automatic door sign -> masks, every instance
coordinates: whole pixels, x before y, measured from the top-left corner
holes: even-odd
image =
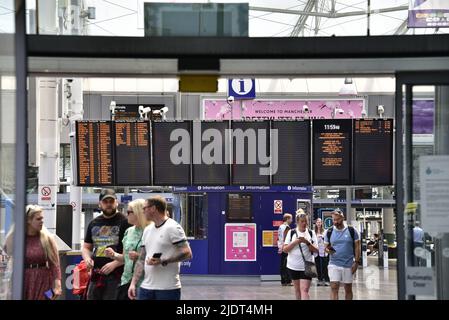
[[[229,79],[228,82],[228,94],[231,98],[231,95],[235,100],[244,99],[253,99],[256,97],[255,88],[255,79]]]
[[[282,214],[283,210],[283,207],[282,200],[274,200],[274,213],[277,214]]]

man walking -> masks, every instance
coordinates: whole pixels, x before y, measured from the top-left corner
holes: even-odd
[[[128,293],[130,299],[147,300],[180,300],[181,294],[181,284],[179,275],[180,269],[180,261],[192,259],[192,253],[183,229],[177,222],[167,216],[167,205],[165,199],[159,195],[146,200],[144,211],[147,218],[155,223],[145,228],[142,239],[142,246]],[[144,279],[136,295],[136,284],[143,275]]]
[[[102,211],[101,215],[92,220],[88,226],[84,240],[82,252],[82,256],[89,270],[92,270],[90,282],[87,295],[87,300],[112,300],[116,299],[116,290],[119,283],[123,269],[123,263],[107,257],[105,253],[106,248],[111,247],[118,253],[122,253],[122,240],[125,232],[129,225],[126,217],[117,211],[118,204],[116,195],[114,189],[103,189],[100,194],[99,199],[99,205]]]
[[[353,227],[344,225],[344,213],[339,209],[332,211],[333,226],[327,230],[324,241],[326,247],[325,251],[329,253],[330,257],[328,269],[331,287],[331,300],[338,300],[338,294],[340,286],[340,283],[343,283],[345,292],[345,300],[352,300],[353,296],[352,289],[353,276],[357,269],[360,258],[360,237],[358,232]]]
[[[292,215],[286,212],[283,216],[283,224],[280,225],[278,229],[278,254],[280,254],[280,270],[281,282],[282,286],[293,285],[287,268],[287,261],[288,253],[283,252],[283,248],[286,235],[290,229],[290,225],[292,222]]]

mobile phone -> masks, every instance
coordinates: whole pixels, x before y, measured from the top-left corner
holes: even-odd
[[[162,253],[154,253],[152,257],[158,259],[161,257]]]
[[[331,246],[329,246],[328,249],[330,252],[330,253],[334,253],[337,251]]]
[[[50,289],[44,292],[44,294],[45,298],[49,300],[53,299],[54,295],[54,293],[53,289]]]

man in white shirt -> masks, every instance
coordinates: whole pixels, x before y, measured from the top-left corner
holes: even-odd
[[[138,291],[137,300],[180,300],[181,294],[181,284],[179,274],[181,261],[192,259],[192,252],[186,238],[185,233],[181,226],[174,220],[168,217],[166,213],[167,209],[167,205],[165,199],[159,195],[146,200],[144,210],[146,217],[155,222],[145,228],[142,238],[142,245],[140,255],[135,267],[134,273],[128,293],[129,299],[136,299],[136,284],[143,275],[144,279]]]
[[[281,282],[282,286],[293,285],[286,265],[287,263],[287,259],[288,253],[283,252],[283,248],[286,235],[290,229],[290,225],[292,222],[292,215],[286,212],[283,216],[283,224],[280,225],[278,229],[278,252],[281,256],[280,263],[280,270]]]

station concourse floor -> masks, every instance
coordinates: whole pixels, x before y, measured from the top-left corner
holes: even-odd
[[[181,296],[181,300],[295,300],[294,286],[281,286],[280,281],[261,281],[259,276],[213,276],[181,275],[181,281],[182,285]],[[388,270],[374,265],[370,265],[366,268],[359,268],[353,283],[353,300],[397,300],[397,276],[396,265],[390,266]],[[313,279],[309,292],[311,300],[330,300],[330,287],[317,286],[317,280]],[[339,299],[344,301],[344,290],[341,285],[339,295]]]

